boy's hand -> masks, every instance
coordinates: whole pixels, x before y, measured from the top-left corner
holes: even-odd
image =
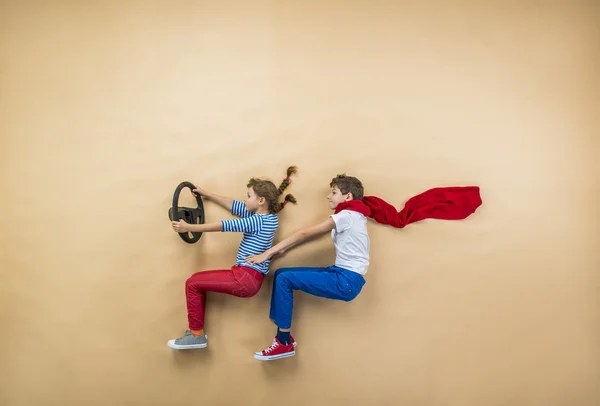
[[[272,255],[271,259],[276,259],[274,258],[282,257],[284,254],[286,250],[287,249],[282,249]]]
[[[178,222],[172,221],[172,226],[175,232],[180,233],[185,233],[190,231],[189,224],[187,223],[183,220],[179,220]]]
[[[261,254],[248,256],[245,261],[251,263],[260,263],[264,262],[269,259],[269,257],[266,251]],[[285,251],[285,249],[281,249],[281,250],[275,253],[271,256],[271,259],[277,258],[282,256]]]
[[[263,254],[255,255],[251,255],[246,258],[245,262],[252,263],[260,263],[264,262],[268,259],[268,255],[265,253],[261,253]]]

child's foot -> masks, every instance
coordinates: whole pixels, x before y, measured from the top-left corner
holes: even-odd
[[[292,335],[290,335],[290,344],[292,344],[295,348],[297,345],[297,343]]]
[[[288,357],[295,355],[295,341],[291,340],[291,341],[288,345],[283,344],[275,337],[273,342],[271,346],[261,351],[254,354],[254,358],[260,360],[273,360],[281,358]]]
[[[207,336],[208,335],[204,334],[200,336],[196,336],[187,329],[185,333],[181,338],[173,339],[168,341],[168,346],[173,349],[190,349],[203,348],[207,347]]]

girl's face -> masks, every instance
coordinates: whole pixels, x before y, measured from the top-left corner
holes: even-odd
[[[266,198],[257,196],[252,187],[249,187],[247,193],[247,197],[245,201],[247,211],[256,212],[260,207],[266,203]]]
[[[343,194],[340,189],[336,186],[334,186],[331,190],[330,194],[327,197],[327,201],[328,199],[330,209],[335,210],[335,209],[339,203],[352,200],[352,198],[353,198],[351,193]]]

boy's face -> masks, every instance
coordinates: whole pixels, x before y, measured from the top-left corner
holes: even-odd
[[[252,187],[249,187],[247,193],[247,197],[245,201],[247,211],[256,212],[261,205],[265,203],[266,199],[262,197],[257,196]]]
[[[334,210],[337,206],[339,203],[352,200],[353,198],[351,193],[343,194],[340,189],[336,186],[335,186],[331,188],[331,192],[330,193],[327,197],[329,204],[330,209]]]

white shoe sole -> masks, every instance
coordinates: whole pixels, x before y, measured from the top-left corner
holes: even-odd
[[[255,353],[254,356],[255,359],[260,360],[267,361],[279,359],[287,357],[294,356],[295,354],[295,349],[294,351],[283,354],[270,356],[264,356],[260,353]]]
[[[203,344],[185,345],[179,345],[175,344],[175,340],[169,340],[168,342],[168,346],[173,349],[179,350],[192,349],[206,348],[207,347],[207,343]]]

